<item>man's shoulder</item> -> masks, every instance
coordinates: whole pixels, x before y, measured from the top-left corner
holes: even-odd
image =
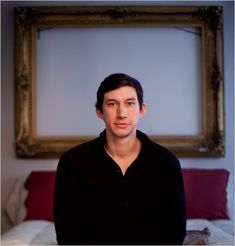
[[[93,154],[91,153],[98,149],[97,148],[99,142],[99,138],[96,138],[89,141],[79,144],[75,146],[63,153],[64,154],[60,157],[63,159],[78,158],[85,157],[87,158]]]
[[[157,154],[155,155],[160,155],[164,157],[169,158],[177,159],[177,158],[173,152],[167,148],[155,142],[152,142],[152,144],[153,152]]]
[[[149,158],[151,165],[158,175],[160,172],[162,176],[168,175],[166,176],[170,177],[173,180],[177,177],[181,176],[181,166],[180,162],[176,156],[172,151],[165,147],[157,143],[153,142],[152,144],[152,148],[151,153]]]
[[[144,133],[140,131],[137,132],[138,135],[137,135],[140,139],[142,143],[144,148],[150,150],[149,154],[150,154],[152,160],[157,161],[155,160],[161,161],[165,161],[170,162],[168,161],[178,162],[178,160],[174,153],[172,151],[165,147],[154,141],[150,138]]]
[[[180,166],[180,163],[177,157],[172,151],[165,147],[155,142],[152,142],[151,158],[156,160],[158,163],[162,163],[165,166]]]

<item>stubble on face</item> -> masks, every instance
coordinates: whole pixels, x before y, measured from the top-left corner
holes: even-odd
[[[103,110],[98,112],[97,115],[102,119],[103,119],[106,125],[106,131],[110,136],[120,138],[125,138],[133,136],[136,136],[136,130],[139,119],[144,115],[144,110],[139,108],[140,106],[137,98],[137,94],[134,88],[129,86],[125,86],[109,92],[105,93],[104,97],[103,106]]]

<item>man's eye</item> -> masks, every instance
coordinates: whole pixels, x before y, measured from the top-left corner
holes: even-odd
[[[114,102],[110,102],[106,104],[109,106],[114,106],[116,104]]]
[[[128,106],[134,106],[135,104],[135,102],[128,102],[128,104],[127,102]]]

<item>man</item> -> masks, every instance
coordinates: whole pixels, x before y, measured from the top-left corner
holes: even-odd
[[[141,85],[136,79],[124,74],[112,74],[102,82],[97,92],[96,115],[104,121],[106,128],[99,137],[91,141],[77,146],[65,153],[60,159],[57,170],[54,201],[54,220],[58,244],[148,244],[163,245],[182,244],[185,236],[186,217],[184,188],[181,170],[179,162],[173,154],[163,147],[153,142],[143,133],[137,130],[137,123],[144,115],[146,111],[146,106],[143,101],[143,91]]]

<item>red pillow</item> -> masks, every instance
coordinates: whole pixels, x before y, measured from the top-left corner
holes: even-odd
[[[217,219],[228,219],[227,206],[227,194],[226,190],[229,174],[229,172],[223,169],[183,169],[183,173],[185,188],[186,195],[187,215],[187,219],[194,218],[202,218],[210,220]]]
[[[26,180],[25,187],[28,191],[28,195],[25,204],[27,210],[27,214],[24,220],[44,220],[53,221],[53,198],[54,190],[55,176],[56,172],[54,171],[33,171]]]
[[[227,208],[226,210],[227,200],[227,194],[226,190],[229,174],[229,172],[223,169],[183,169],[183,174],[186,194],[187,216],[188,219],[193,218],[202,218],[211,220],[214,219],[228,219]],[[25,204],[27,210],[27,214],[24,220],[44,220],[53,221],[53,200],[55,177],[56,171],[34,171],[29,176],[25,184],[25,187],[28,191],[28,195]]]

